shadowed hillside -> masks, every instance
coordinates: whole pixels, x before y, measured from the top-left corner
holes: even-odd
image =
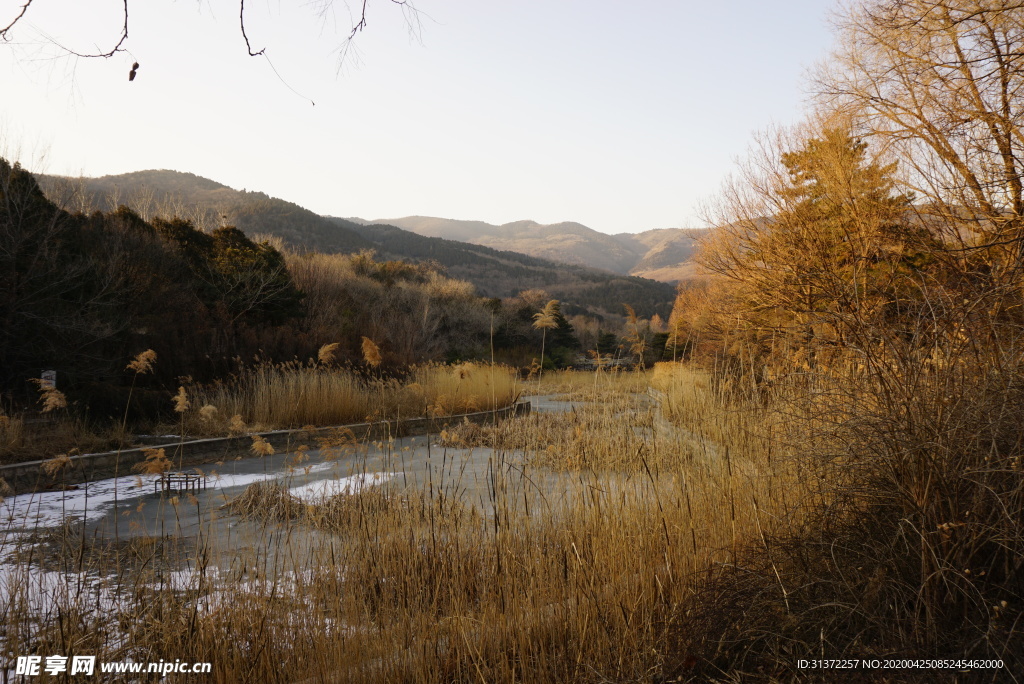
[[[248,234],[279,237],[290,250],[349,253],[370,249],[387,258],[417,262],[436,261],[453,276],[471,282],[483,297],[508,297],[528,289],[541,289],[575,307],[599,315],[623,313],[622,303],[630,303],[641,317],[658,315],[667,320],[675,293],[670,284],[620,275],[613,269],[599,270],[458,241],[420,235],[394,226],[366,225],[347,219],[320,216],[300,206],[262,193],[235,189],[191,173],[162,170],[150,170],[112,176],[73,179],[38,175],[40,185],[51,199],[72,212],[111,211],[123,204],[131,207],[144,217],[179,216],[208,232],[221,225],[235,225]],[[508,229],[510,233],[524,229],[520,224],[531,224],[538,245],[545,233],[562,248],[553,250],[555,254],[570,254],[562,228],[521,222]],[[610,248],[622,244],[616,237],[601,234],[578,224],[558,224],[573,227],[579,241],[593,232]],[[457,221],[460,236],[489,230],[486,223]],[[440,231],[431,222],[451,223],[440,219],[426,219],[420,224],[424,231]],[[623,254],[640,248],[616,247]]]
[[[234,225],[249,234],[266,234],[281,238],[289,248],[315,250],[325,252],[350,252],[374,247],[346,225],[332,222],[299,205],[258,192],[233,189],[209,179],[192,174],[165,170],[148,170],[138,172],[94,178],[37,177],[45,193],[66,209],[74,211],[113,211],[120,205],[130,206],[145,217],[160,216],[179,216],[208,231],[222,224]],[[74,205],[61,201],[61,197],[74,197]]]
[[[670,310],[669,304],[674,296],[674,287],[666,283],[604,272],[582,266],[562,264],[512,251],[501,251],[487,247],[454,240],[424,236],[386,224],[353,225],[342,219],[331,219],[349,224],[366,239],[374,244],[381,256],[419,261],[433,260],[443,266],[450,275],[474,283],[482,295],[490,297],[508,297],[527,289],[544,289],[552,296],[598,314],[622,314],[622,303],[633,303],[640,316],[648,317],[657,314],[665,318]]]

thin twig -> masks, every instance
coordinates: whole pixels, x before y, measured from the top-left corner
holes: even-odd
[[[25,4],[21,8],[21,10],[15,18],[4,28],[0,32],[0,36],[4,41],[9,40],[7,34],[10,29],[24,16],[28,8],[32,4],[33,0],[26,0]]]
[[[125,51],[122,47],[128,37],[128,21],[129,17],[128,4],[128,0],[123,0],[123,13],[124,17],[122,31],[119,40],[112,49],[106,52],[89,54],[80,53],[70,49],[54,41],[57,46],[71,55],[83,58],[108,58],[119,52]]]
[[[257,52],[253,52],[246,32],[244,20],[244,0],[240,0],[240,15],[239,13],[241,32],[246,44],[249,56],[259,56],[264,55],[266,47]]]

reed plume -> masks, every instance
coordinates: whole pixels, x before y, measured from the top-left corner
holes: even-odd
[[[322,364],[328,364],[334,361],[336,357],[336,352],[340,345],[340,343],[335,342],[333,343],[325,344],[321,346],[318,352],[318,361]]]
[[[46,413],[57,409],[66,408],[67,404],[66,396],[48,381],[36,378],[31,381],[37,385],[40,396],[40,401],[43,405],[42,412]]]
[[[136,356],[126,367],[127,370],[132,370],[137,374],[143,374],[152,372],[153,365],[156,361],[157,355],[155,351],[151,349],[147,349]]]
[[[41,466],[42,471],[49,477],[54,477],[72,465],[73,463],[68,454],[63,453],[51,459],[44,461]]]
[[[187,397],[184,386],[180,386],[177,395],[172,398],[175,406],[174,410],[178,413],[185,413],[190,407],[190,403]]]
[[[135,465],[132,470],[144,474],[161,474],[170,470],[172,465],[170,459],[166,456],[164,448],[158,449],[145,449],[143,453],[146,455],[146,459],[142,462]]]
[[[381,365],[382,359],[379,348],[370,338],[363,336],[361,348],[364,360],[369,365],[375,368]]]
[[[258,456],[269,456],[275,453],[274,447],[260,435],[253,435],[252,440],[251,451]]]

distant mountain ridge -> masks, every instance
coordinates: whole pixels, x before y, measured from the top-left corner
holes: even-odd
[[[82,197],[89,210],[111,211],[124,203],[142,214],[175,215],[190,220],[199,228],[209,230],[224,223],[234,225],[248,234],[267,234],[281,238],[288,246],[330,252],[351,252],[375,247],[348,226],[341,226],[299,205],[258,192],[236,190],[212,180],[191,173],[163,170],[147,170],[136,172],[92,178],[72,178],[40,175],[36,176],[45,193],[60,204],[59,196],[74,190]]]
[[[651,230],[635,234],[624,233],[607,235],[575,222],[543,224],[528,220],[496,225],[480,221],[469,221],[420,216],[411,216],[401,218],[372,220],[348,219],[356,223],[392,225],[423,236],[449,239],[554,260],[672,283],[695,277],[692,259],[701,230],[672,228]]]
[[[508,297],[528,289],[543,289],[564,303],[565,314],[588,312],[595,315],[622,315],[622,303],[630,303],[643,318],[657,314],[668,320],[675,292],[673,285],[582,265],[574,265],[463,241],[421,235],[398,227],[319,215],[293,203],[258,192],[237,190],[194,174],[159,169],[95,178],[72,178],[36,175],[45,193],[60,204],[60,196],[77,198],[75,207],[63,203],[70,211],[110,211],[124,203],[144,215],[181,216],[208,230],[228,222],[250,235],[278,236],[290,249],[350,253],[366,249],[376,250],[380,258],[437,262],[453,276],[472,282],[483,297]],[[575,223],[584,236],[590,229]],[[470,232],[478,222],[464,222]]]

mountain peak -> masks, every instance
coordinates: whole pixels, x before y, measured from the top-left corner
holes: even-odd
[[[134,172],[101,176],[90,180],[101,181],[117,184],[123,184],[139,186],[150,185],[166,188],[170,186],[186,187],[190,189],[215,190],[223,189],[232,190],[230,187],[213,180],[188,172],[164,169],[151,169]]]
[[[369,223],[388,224],[426,237],[437,237],[489,247],[494,249],[521,253],[536,257],[596,268],[620,274],[641,275],[665,282],[673,282],[692,277],[693,269],[690,262],[696,247],[693,231],[672,228],[647,231],[642,233],[609,235],[595,230],[581,223],[569,221],[550,224],[543,224],[527,219],[496,225],[480,221],[460,220],[421,216],[411,216],[397,219],[376,220]]]

